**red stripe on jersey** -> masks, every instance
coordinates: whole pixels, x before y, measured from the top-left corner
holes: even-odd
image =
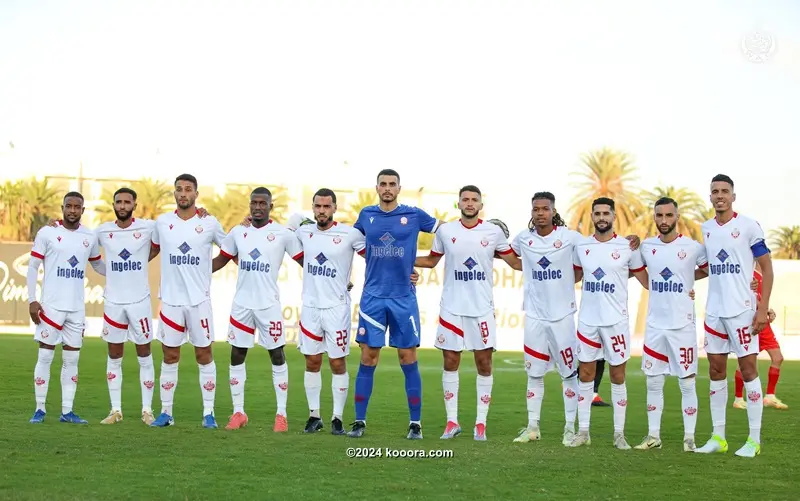
[[[47,317],[43,311],[39,311],[39,316],[44,322],[60,331],[64,327],[59,325],[52,320]]]
[[[599,349],[603,347],[602,346],[601,344],[590,340],[584,336],[578,331],[577,332],[577,336],[579,340],[588,345],[591,347]]]
[[[151,242],[151,247],[158,249],[160,248],[160,245],[153,242]]]
[[[229,259],[233,259],[234,257],[233,255],[229,254],[223,250],[221,248],[220,250],[220,254]]]
[[[91,261],[95,261],[101,259],[101,257],[103,256],[99,255],[95,257],[90,257],[89,259],[90,263]]]
[[[582,267],[579,265],[573,264],[574,271],[575,270],[582,270]]]
[[[181,332],[185,332],[185,327],[182,326],[167,318],[163,313],[164,312],[159,312],[160,319],[165,323],[171,328],[176,331]]]
[[[44,260],[45,256],[36,252],[32,251],[30,252],[31,256],[34,257]]]
[[[530,348],[526,345],[524,345],[524,352],[529,355],[537,359],[542,360],[546,362],[550,362],[550,356],[536,351]]]
[[[104,313],[103,317],[106,322],[113,327],[120,329],[128,329],[128,325],[119,323],[111,319]]]
[[[249,334],[254,335],[255,333],[255,329],[254,327],[250,327],[236,320],[231,316],[230,319],[230,323],[235,327],[240,330]]]
[[[700,269],[704,269],[708,267],[708,263],[707,262],[699,266]]]
[[[729,339],[728,335],[723,333],[718,332],[709,327],[706,323],[704,323],[704,327],[705,331],[711,334],[721,338],[727,340]]]
[[[661,361],[664,362],[669,362],[668,357],[651,349],[646,345],[644,345],[643,348],[643,352],[651,357]]]
[[[358,254],[362,256],[364,256],[366,252],[366,249],[361,249],[363,250],[358,251]]]
[[[499,251],[497,252],[501,255],[506,255],[512,253],[513,253],[513,249],[510,248],[504,251]]]
[[[463,330],[450,323],[446,321],[440,316],[439,319],[439,323],[445,328],[449,330],[459,336],[463,338],[464,334]]]
[[[642,266],[642,267],[635,269],[629,270],[634,273],[644,270],[646,267],[647,266]]]
[[[303,258],[304,254],[303,250],[296,255],[291,258],[296,261]]]
[[[443,253],[441,253],[431,250],[429,254],[431,256],[435,257],[439,257],[443,256]]]
[[[304,327],[302,323],[299,323],[300,328],[302,333],[313,340],[318,341],[316,342],[320,342],[324,341],[322,336],[318,336],[312,333]]]

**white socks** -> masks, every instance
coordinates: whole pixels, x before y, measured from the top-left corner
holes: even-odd
[[[272,365],[273,385],[275,390],[277,405],[277,413],[286,417],[286,412],[288,389],[288,364],[284,363],[283,365]]]
[[[577,376],[573,376],[563,380],[563,393],[565,416],[565,428],[574,431],[579,399],[579,386]]]
[[[344,407],[347,399],[349,386],[349,376],[347,372],[343,374],[332,374],[332,381],[333,405],[333,418],[337,418],[341,420],[342,418]]]
[[[621,384],[611,384],[611,395],[613,402],[613,411],[614,433],[624,433],[624,429],[626,417],[627,395],[627,391],[625,381]]]
[[[54,356],[54,350],[39,348],[37,362],[34,369],[34,386],[36,405],[37,410],[41,410],[46,413],[45,405],[50,381],[50,371]]]
[[[684,438],[694,438],[697,420],[698,406],[698,399],[696,391],[696,381],[694,377],[679,379],[679,384],[682,396],[682,410],[684,426]]]
[[[528,376],[527,393],[528,428],[538,428],[539,426],[540,415],[544,391],[544,382],[543,377],[538,377]]]
[[[63,362],[61,375],[62,395],[62,414],[67,414],[73,410],[73,404],[78,382],[78,363],[80,355],[80,351],[72,351],[62,350],[62,358]]]
[[[713,433],[719,436],[720,438],[725,439],[726,411],[726,407],[728,399],[728,394],[727,379],[718,381],[710,380],[710,410],[712,419]]]
[[[755,442],[760,444],[760,433],[763,409],[763,398],[760,378],[756,377],[753,381],[743,383],[746,397],[747,413],[750,431],[750,438]]]
[[[477,391],[477,409],[476,424],[483,424],[485,425],[491,400],[491,396],[493,383],[493,375],[485,376],[477,375],[476,383]]]
[[[107,363],[107,379],[110,398],[111,408],[112,411],[121,411],[121,398],[122,376],[122,358],[114,359],[108,356]]]
[[[162,413],[165,413],[171,416],[173,404],[174,394],[178,380],[178,363],[170,364],[163,362],[162,363],[160,378],[160,397],[162,405]]]
[[[459,383],[459,375],[458,371],[448,371],[444,370],[442,376],[442,383],[445,408],[448,422],[458,423],[458,405]]]
[[[593,395],[594,382],[592,381],[587,382],[579,381],[579,394],[578,411],[579,431],[581,432],[588,433],[590,426],[591,406]]]
[[[246,378],[246,366],[244,362],[239,365],[231,365],[229,371],[229,381],[233,407],[233,413],[244,413],[244,393]]]
[[[313,372],[305,371],[304,376],[304,386],[311,418],[312,417],[320,418],[320,397],[322,385],[322,378],[320,372]]]
[[[137,357],[139,363],[140,369],[139,373],[140,377],[141,392],[142,398],[142,411],[152,412],[152,405],[155,376],[152,354],[145,357]]]
[[[214,414],[215,395],[216,385],[216,366],[213,360],[207,365],[198,364],[199,370],[199,382],[201,387],[201,391],[203,403],[203,416],[212,415]]]
[[[646,395],[648,426],[649,428],[648,435],[660,440],[660,427],[664,403],[664,393],[665,375],[647,376],[646,382],[647,396]]]

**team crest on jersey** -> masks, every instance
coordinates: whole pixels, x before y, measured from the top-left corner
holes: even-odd
[[[267,240],[271,242],[275,240],[275,235],[272,233],[271,233],[267,235]]]
[[[731,232],[731,236],[735,239],[739,237],[740,236],[740,232],[739,232],[738,228],[736,228]]]
[[[408,223],[408,219],[404,216],[400,218],[400,224],[402,225],[406,225]]]
[[[620,255],[618,251],[613,251],[615,252],[612,252],[611,256],[614,260],[618,260],[620,257]]]
[[[142,235],[140,232],[134,232],[133,235],[134,238],[138,240],[139,239],[143,236]]]
[[[339,244],[340,244],[342,240],[339,236],[335,236],[333,239],[333,243],[338,245]]]
[[[198,233],[199,234],[203,232],[203,227],[199,225],[195,228],[196,233]]]
[[[561,248],[563,244],[562,241],[558,240],[556,240],[553,245],[555,247],[553,248],[559,249]]]
[[[41,334],[41,338],[43,339],[47,339],[49,337],[49,333],[48,329],[43,329]]]
[[[489,244],[489,243],[488,239],[484,238],[480,242],[483,247],[487,247]]]
[[[83,242],[84,247],[88,248],[90,244],[89,245],[89,241],[85,239]]]
[[[678,257],[680,260],[684,260],[687,256],[686,252],[682,249],[678,252]]]

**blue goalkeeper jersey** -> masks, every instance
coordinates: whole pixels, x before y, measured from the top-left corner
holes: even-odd
[[[386,298],[406,296],[412,292],[410,277],[414,268],[419,232],[433,233],[437,229],[438,221],[420,208],[403,205],[399,205],[390,212],[384,212],[378,205],[362,208],[354,227],[366,236],[366,264],[364,292],[375,297]]]

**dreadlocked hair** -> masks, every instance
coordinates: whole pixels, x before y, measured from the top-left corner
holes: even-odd
[[[536,192],[532,198],[532,202],[536,200],[549,200],[554,207],[555,204],[555,197],[552,193],[548,192]],[[553,217],[552,223],[554,227],[562,226],[565,227],[567,226],[560,214],[557,211]],[[528,223],[528,227],[530,231],[534,231],[534,221],[532,216]]]

